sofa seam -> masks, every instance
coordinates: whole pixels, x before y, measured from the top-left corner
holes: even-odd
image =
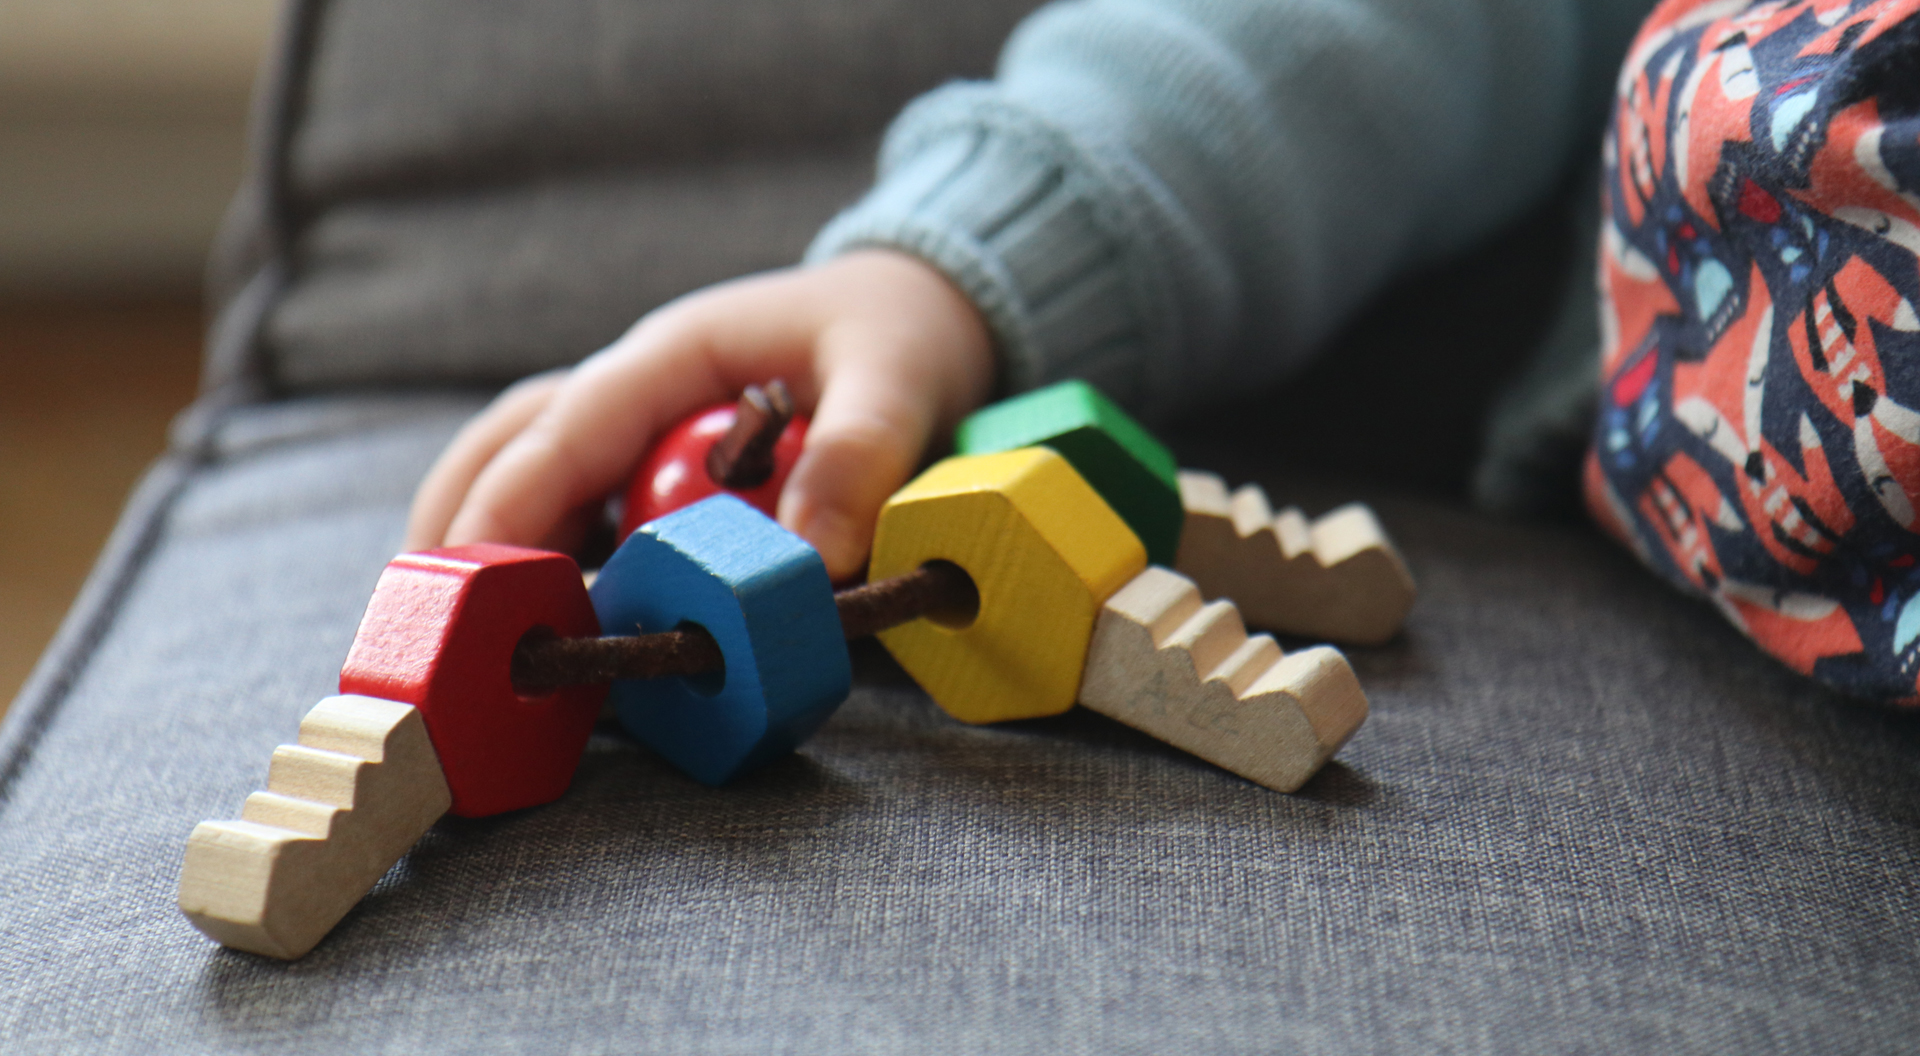
[[[112,626],[125,599],[160,542],[168,515],[197,470],[213,461],[214,440],[222,420],[232,408],[270,396],[276,386],[260,339],[273,306],[289,284],[295,223],[291,189],[291,149],[297,125],[303,118],[325,0],[295,0],[284,8],[253,110],[256,128],[250,148],[254,158],[248,177],[260,195],[264,259],[238,294],[221,308],[207,336],[201,395],[173,421],[167,449],[136,484],[108,540],[59,628],[0,722],[0,811],[8,805],[13,787]]]
[[[255,130],[249,147],[248,188],[258,199],[264,254],[247,283],[222,308],[210,331],[204,363],[203,399],[196,406],[201,427],[191,439],[203,443],[223,409],[272,395],[279,388],[261,337],[273,308],[290,283],[297,218],[292,185],[292,152],[297,130],[305,116],[320,28],[327,0],[295,0],[283,10],[269,64],[265,67],[253,107]],[[189,431],[179,430],[175,439],[187,438]]]

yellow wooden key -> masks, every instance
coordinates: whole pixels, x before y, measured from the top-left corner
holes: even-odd
[[[1145,550],[1139,539],[1061,455],[1047,448],[1033,447],[992,454],[949,458],[935,465],[891,498],[882,510],[876,532],[869,578],[877,580],[912,571],[932,561],[948,561],[969,573],[979,597],[973,611],[937,614],[881,633],[879,638],[910,675],[950,714],[970,724],[1055,715],[1074,705],[1093,625],[1103,601],[1145,568]]]

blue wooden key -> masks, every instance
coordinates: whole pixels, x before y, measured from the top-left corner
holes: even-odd
[[[635,530],[604,566],[590,592],[604,634],[666,631],[696,623],[714,638],[725,660],[724,672],[694,677],[615,681],[610,694],[620,720],[631,733],[698,781],[718,785],[788,753],[814,732],[850,692],[850,662],[830,581],[819,554],[808,544],[735,497],[722,494],[676,511]]]

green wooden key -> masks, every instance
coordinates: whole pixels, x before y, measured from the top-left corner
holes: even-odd
[[[1185,517],[1177,483],[1177,465],[1171,453],[1126,413],[1087,383],[1076,379],[1061,382],[985,407],[961,422],[954,443],[959,454],[984,454],[1037,445],[1049,447],[1063,456],[1141,539],[1151,563],[1172,567]]]

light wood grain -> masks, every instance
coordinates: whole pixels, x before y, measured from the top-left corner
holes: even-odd
[[[1232,598],[1246,622],[1268,630],[1350,644],[1377,644],[1391,638],[1401,626],[1415,598],[1415,585],[1404,561],[1369,508],[1360,504],[1344,505],[1311,522],[1294,506],[1274,513],[1263,490],[1252,483],[1229,494],[1222,479],[1211,473],[1183,469],[1178,477],[1186,518],[1175,567],[1195,582],[1206,598]]]
[[[1232,602],[1204,602],[1194,583],[1172,571],[1151,566],[1105,602],[1095,628],[1079,697],[1082,704],[1261,785],[1284,792],[1294,791],[1330,760],[1369,714],[1365,695],[1342,653],[1324,645],[1285,655],[1269,635],[1248,636]]]
[[[451,797],[419,712],[408,705],[361,696],[334,696],[319,702],[301,722],[300,743],[275,749],[266,790],[249,795],[239,821],[202,821],[189,837],[179,891],[179,906],[195,927],[225,946],[283,959],[297,959],[311,950],[451,805]]]

